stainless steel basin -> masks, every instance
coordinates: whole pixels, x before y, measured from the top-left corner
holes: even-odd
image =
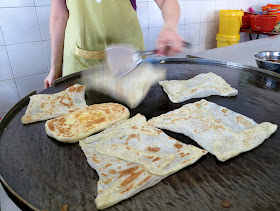
[[[258,67],[262,68],[279,73],[280,75],[280,52],[272,51],[262,51],[264,52],[259,52],[254,54]]]

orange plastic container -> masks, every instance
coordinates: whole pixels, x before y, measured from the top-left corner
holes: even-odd
[[[277,12],[278,8],[268,8],[268,12]]]
[[[268,11],[268,8],[270,8],[270,6],[263,6],[262,9],[262,11]]]
[[[276,7],[272,7],[275,9],[277,9],[278,12],[280,10],[280,6]]]
[[[280,10],[278,10],[277,13],[277,25],[279,23],[280,19]]]

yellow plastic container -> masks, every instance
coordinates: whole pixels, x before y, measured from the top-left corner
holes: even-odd
[[[220,16],[219,23],[219,34],[226,35],[232,35],[234,36],[239,34],[240,28],[242,25],[242,17],[244,14],[244,12],[240,10],[220,10],[219,15]]]
[[[217,34],[216,38],[217,42],[217,47],[220,48],[218,47],[223,47],[236,44],[238,43],[240,39],[240,35],[231,36],[229,35],[225,35]]]

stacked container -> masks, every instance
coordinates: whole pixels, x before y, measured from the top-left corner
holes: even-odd
[[[239,32],[242,25],[242,17],[245,13],[241,10],[220,10],[219,15],[220,15],[219,24],[219,33],[218,33],[216,38],[217,42],[217,48],[222,47],[230,45],[236,44],[239,42],[240,38]]]
[[[278,24],[280,20],[280,5],[272,5],[271,8],[276,9],[277,23]],[[268,14],[269,16],[269,13]]]
[[[268,8],[272,7],[270,6],[263,6],[262,9],[262,13],[263,15],[267,15],[268,13]]]
[[[273,16],[277,17],[276,25],[277,24],[280,22],[280,5],[278,5],[268,4],[267,6],[263,6],[262,9],[262,14],[264,15]]]

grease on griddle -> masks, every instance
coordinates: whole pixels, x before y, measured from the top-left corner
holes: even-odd
[[[253,85],[261,88],[266,89],[273,91],[279,92],[280,90],[280,85],[279,81],[275,78],[268,75],[262,76],[264,75],[252,74],[251,75],[248,79],[248,83],[252,84]]]
[[[225,208],[230,208],[231,206],[231,204],[229,200],[222,200],[221,202],[221,206]]]

